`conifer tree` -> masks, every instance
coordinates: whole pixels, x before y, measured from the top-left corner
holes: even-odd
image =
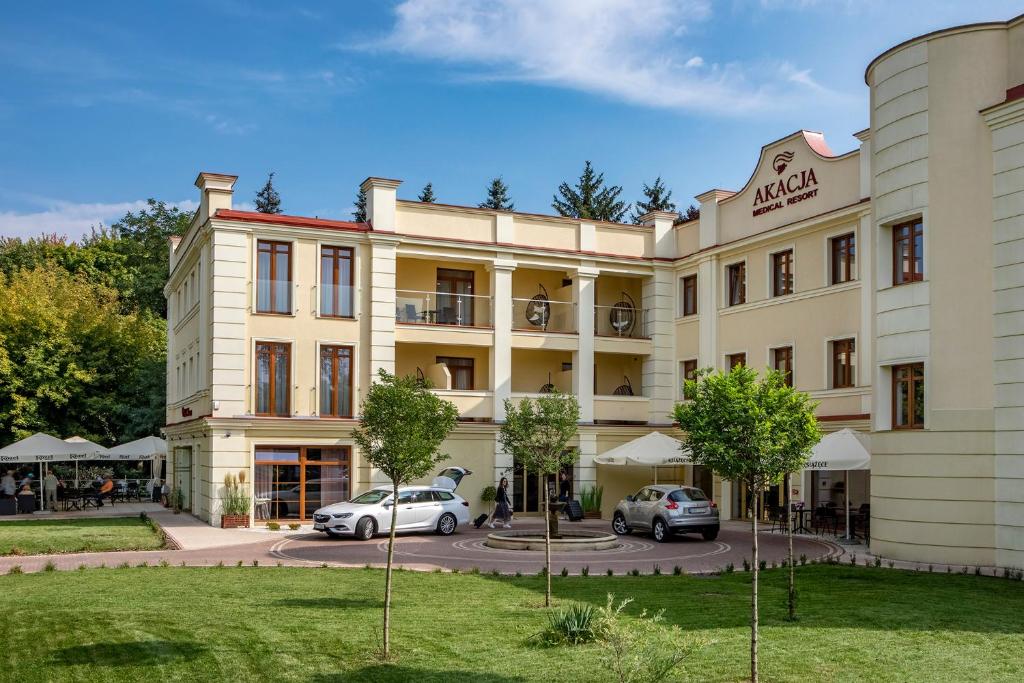
[[[428,203],[432,203],[436,202],[436,197],[433,191],[432,184],[430,181],[424,187],[418,198],[420,202]]]
[[[584,169],[575,188],[564,182],[558,187],[558,193],[553,198],[552,207],[562,216],[612,222],[620,222],[631,206],[618,199],[622,191],[621,186],[605,186],[603,174],[595,171],[590,161],[586,161]]]
[[[280,197],[273,185],[274,172],[270,172],[265,185],[256,193],[255,201],[256,211],[269,214],[279,214],[283,211],[280,206]]]
[[[502,177],[498,176],[491,181],[487,191],[487,199],[483,202],[479,204],[479,208],[485,208],[503,211],[514,211],[514,205],[509,196],[509,188],[503,181]]]
[[[633,224],[640,224],[640,218],[646,214],[653,211],[675,211],[676,206],[671,200],[672,192],[664,184],[659,175],[652,185],[643,184],[643,191],[646,201],[636,201],[632,219]]]
[[[355,201],[353,215],[353,221],[358,222],[366,222],[367,220],[366,206],[367,198],[365,190],[360,187]]]
[[[679,222],[686,222],[699,219],[700,215],[700,209],[691,203],[684,212],[680,212],[680,217]]]

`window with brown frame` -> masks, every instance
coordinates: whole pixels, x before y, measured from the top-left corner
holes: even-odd
[[[792,294],[794,290],[793,261],[793,251],[790,249],[772,254],[772,284],[773,296],[780,296]]]
[[[745,274],[745,262],[732,264],[727,267],[728,285],[728,298],[729,306],[739,305],[745,303],[746,299]]]
[[[831,341],[832,353],[832,388],[850,388],[855,386],[855,339],[850,339]]]
[[[320,417],[352,417],[352,365],[353,349],[349,346],[324,345],[320,347]]]
[[[838,284],[854,280],[856,273],[856,249],[854,232],[844,235],[835,237],[830,240],[831,262],[831,284]]]
[[[437,356],[436,363],[442,363],[446,365],[451,376],[453,390],[474,390],[474,359],[453,357]]]
[[[892,428],[897,429],[924,429],[924,366],[922,362],[910,364],[893,366],[892,371],[893,394],[892,399]]]
[[[349,318],[353,317],[353,249],[349,247],[322,246],[320,261],[320,316]]]
[[[255,461],[253,490],[258,514],[263,512],[273,519],[292,520],[310,519],[315,510],[331,504],[348,500],[351,495],[351,460],[349,447],[256,446],[254,456]]]
[[[892,229],[893,245],[893,285],[900,285],[923,280],[924,269],[923,264],[924,251],[923,246],[923,224],[921,218],[910,222],[894,225]]]
[[[257,284],[256,313],[292,314],[292,281],[291,244],[287,242],[276,242],[260,240],[257,246]]]
[[[436,277],[437,295],[437,311],[436,318],[438,323],[465,326],[472,326],[474,322],[474,283],[475,275],[474,271],[443,268],[438,268]]]
[[[730,370],[736,367],[741,365],[746,366],[746,353],[735,353],[727,356],[728,365]]]
[[[256,342],[256,375],[255,379],[256,391],[256,402],[255,411],[257,415],[290,416],[291,381],[290,356],[291,344],[276,342]]]
[[[774,369],[784,374],[786,385],[792,388],[793,384],[793,349],[790,345],[786,347],[779,347],[772,350],[772,360]]]
[[[688,399],[692,398],[686,388],[686,382],[696,379],[697,365],[698,361],[695,359],[681,361],[681,370],[683,389],[683,398]]]
[[[690,275],[681,278],[681,310],[682,316],[688,316],[697,314],[697,275]]]

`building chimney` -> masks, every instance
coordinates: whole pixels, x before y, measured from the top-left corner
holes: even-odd
[[[374,177],[369,177],[359,186],[366,194],[366,207],[367,219],[374,231],[383,232],[396,232],[396,215],[397,187],[403,182],[398,180]]]
[[[674,212],[656,210],[643,215],[639,220],[642,225],[654,227],[654,256],[658,258],[674,258],[676,254],[675,234],[673,230],[674,221],[678,218],[678,213]]]
[[[215,215],[218,209],[231,209],[234,184],[238,176],[205,172],[200,172],[194,184],[200,189],[200,204],[197,216],[200,226],[209,218]]]

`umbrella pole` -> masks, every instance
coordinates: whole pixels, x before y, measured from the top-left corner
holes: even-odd
[[[844,469],[844,496],[845,516],[846,536],[846,540],[850,541],[850,525],[849,502],[849,471]]]

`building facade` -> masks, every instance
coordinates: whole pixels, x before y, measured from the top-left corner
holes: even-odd
[[[307,520],[315,508],[383,482],[356,451],[351,437],[361,399],[377,369],[429,378],[435,391],[458,406],[462,420],[444,447],[453,462],[476,472],[459,489],[477,512],[481,488],[509,475],[517,512],[536,512],[542,480],[518,467],[495,443],[505,399],[533,396],[552,387],[577,395],[582,410],[572,487],[603,486],[606,515],[621,496],[650,481],[650,471],[594,465],[596,455],[654,430],[671,432],[670,413],[686,375],[702,367],[775,367],[789,372],[793,385],[819,400],[818,417],[825,431],[848,427],[871,434],[872,470],[845,478],[807,471],[794,479],[793,494],[811,504],[849,499],[871,505],[873,552],[896,559],[1022,567],[1024,561],[1024,19],[933,32],[892,48],[869,64],[870,123],[853,151],[835,155],[820,134],[801,131],[764,146],[747,185],[736,191],[714,189],[699,195],[700,219],[676,225],[674,214],[653,212],[637,226],[399,200],[397,179],[368,178],[366,224],[233,210],[233,175],[199,174],[200,207],[187,234],[172,246],[170,279],[167,425],[172,483],[181,488],[192,513],[216,525],[225,474],[245,471],[253,487],[255,516]],[[692,466],[659,474],[710,489],[726,517],[746,517],[755,495]],[[755,492],[768,506],[781,500],[781,491]]]

